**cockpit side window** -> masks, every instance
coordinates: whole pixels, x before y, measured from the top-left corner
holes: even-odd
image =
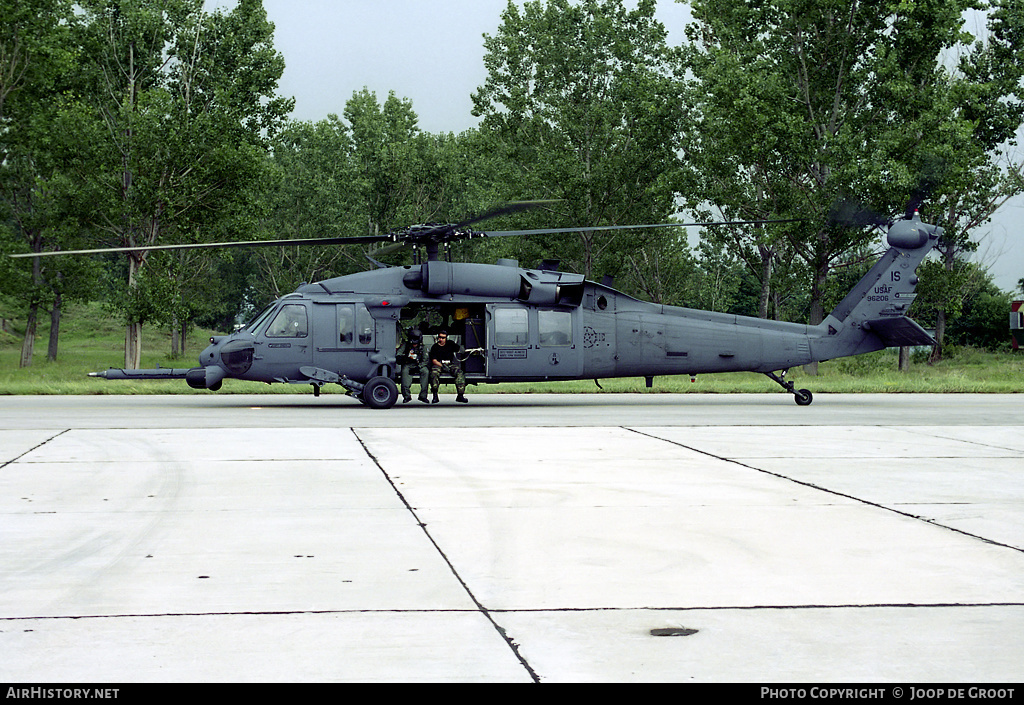
[[[266,333],[266,337],[283,338],[303,338],[308,336],[308,323],[305,305],[300,304],[287,304],[282,307],[268,327]]]

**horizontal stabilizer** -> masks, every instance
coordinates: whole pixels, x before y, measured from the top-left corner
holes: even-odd
[[[881,339],[884,344],[890,347],[937,345],[935,339],[917,323],[906,317],[895,317],[867,321],[863,326]]]

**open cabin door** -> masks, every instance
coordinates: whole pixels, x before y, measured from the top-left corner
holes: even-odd
[[[507,304],[489,304],[486,309],[487,343],[487,375],[493,378],[570,378],[578,376],[582,371],[580,322],[578,309],[548,309],[511,303]]]

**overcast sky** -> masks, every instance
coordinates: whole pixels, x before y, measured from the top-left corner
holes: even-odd
[[[485,81],[483,34],[495,35],[507,0],[263,0],[269,19],[275,26],[274,45],[285,57],[286,67],[278,92],[296,99],[293,119],[313,121],[323,119],[330,113],[343,114],[345,104],[354,92],[367,87],[383,102],[390,90],[411,101],[422,129],[432,133],[459,132],[478,125],[471,113],[471,93]],[[1013,290],[1024,275],[1023,198],[1003,207],[988,230],[978,231],[981,246],[977,258],[988,266],[1002,290]],[[669,32],[669,43],[682,44],[683,28],[689,18],[689,7],[671,0],[658,0],[657,16]],[[232,0],[207,0],[207,7],[234,7]]]
[[[275,45],[287,61],[279,92],[296,97],[295,119],[318,120],[333,112],[341,116],[345,104],[354,92],[366,87],[375,92],[382,103],[391,90],[400,98],[408,98],[420,119],[420,127],[429,132],[460,132],[476,125],[470,94],[485,81],[483,34],[496,34],[507,0],[263,0],[269,19],[275,26]],[[689,8],[670,0],[660,0],[658,16],[670,32],[670,41],[681,40]],[[229,2],[213,2],[213,6],[231,6]]]

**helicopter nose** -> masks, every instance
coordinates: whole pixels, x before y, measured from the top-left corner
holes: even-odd
[[[237,339],[226,342],[221,348],[221,361],[226,370],[233,375],[241,375],[248,371],[253,363],[254,353],[254,345],[252,340]]]
[[[250,369],[254,356],[254,345],[252,340],[244,339],[236,339],[226,340],[222,338],[214,338],[211,345],[206,348],[200,355],[200,364],[205,367],[213,365],[218,365],[224,368],[228,374],[236,376],[244,374]]]

